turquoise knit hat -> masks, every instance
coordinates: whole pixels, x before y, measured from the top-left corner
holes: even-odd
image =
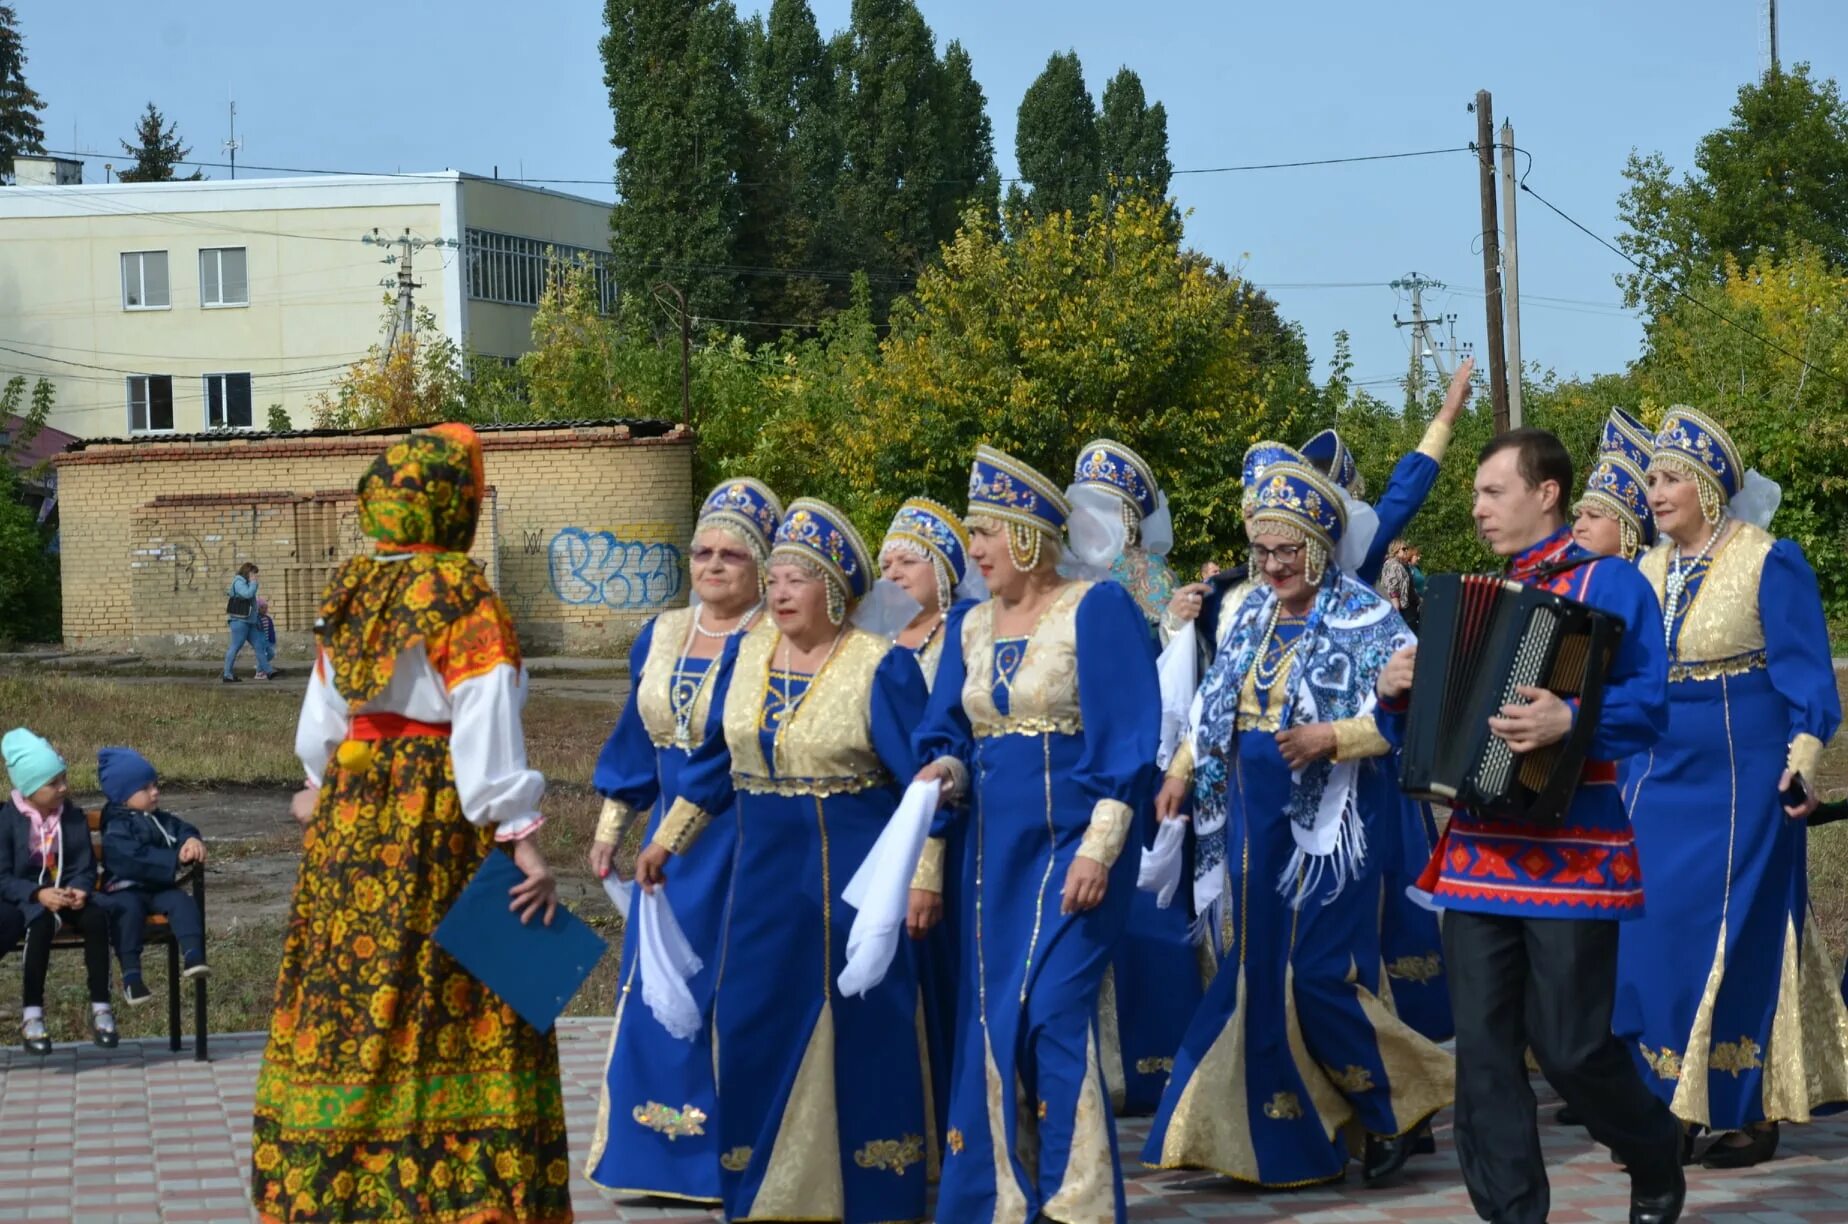
[[[66,772],[66,764],[48,741],[22,726],[9,731],[0,740],[0,752],[3,756],[8,774],[14,789],[28,797]]]

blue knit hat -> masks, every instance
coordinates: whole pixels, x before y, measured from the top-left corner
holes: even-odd
[[[101,788],[107,800],[112,803],[123,804],[139,791],[157,782],[157,770],[147,759],[135,750],[124,747],[104,747],[98,751],[98,772]]]
[[[0,756],[4,757],[8,775],[14,789],[28,797],[66,772],[66,764],[49,742],[26,728],[20,727],[7,732],[0,740]]]

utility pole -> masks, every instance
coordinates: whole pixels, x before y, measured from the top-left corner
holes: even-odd
[[[1519,307],[1517,216],[1516,198],[1518,191],[1515,168],[1515,144],[1511,122],[1504,120],[1500,134],[1502,197],[1506,234],[1504,258],[1508,376],[1508,404],[1510,425],[1516,429],[1523,424],[1522,395],[1523,372]]]
[[[415,343],[415,321],[414,292],[424,286],[413,277],[413,256],[425,248],[452,249],[459,247],[459,242],[453,239],[432,240],[415,237],[407,227],[401,237],[394,239],[382,237],[376,227],[370,233],[361,237],[362,243],[386,248],[397,247],[397,253],[387,253],[381,262],[396,265],[396,276],[383,279],[380,283],[385,288],[396,288],[396,306],[387,334],[381,357],[381,368],[388,362],[400,339],[411,345]]]
[[[237,140],[235,133],[235,118],[236,114],[235,101],[229,101],[229,138],[222,143],[222,148],[229,155],[230,173],[230,178],[234,180],[236,176],[236,154],[241,147],[241,142]]]
[[[690,385],[690,321],[685,294],[679,287],[667,282],[659,282],[651,288],[656,300],[665,303],[662,296],[664,292],[673,298],[679,323],[681,354],[681,401],[683,426],[691,430]]]
[[[1424,393],[1424,363],[1429,358],[1441,378],[1449,378],[1440,352],[1441,344],[1433,341],[1431,326],[1435,321],[1426,317],[1423,312],[1422,293],[1427,290],[1441,290],[1447,287],[1443,283],[1427,278],[1416,272],[1411,272],[1405,277],[1390,282],[1390,287],[1409,294],[1411,299],[1411,318],[1403,321],[1394,313],[1395,328],[1411,328],[1411,364],[1408,372],[1407,395],[1412,404],[1422,404]]]
[[[1761,9],[1762,22],[1760,36],[1761,67],[1765,75],[1776,74],[1779,69],[1779,40],[1777,0],[1762,0]]]
[[[1510,429],[1507,373],[1503,334],[1503,308],[1496,203],[1495,135],[1492,120],[1492,100],[1488,90],[1479,90],[1471,107],[1477,118],[1477,137],[1473,147],[1478,155],[1484,278],[1486,335],[1493,419],[1497,433]]]

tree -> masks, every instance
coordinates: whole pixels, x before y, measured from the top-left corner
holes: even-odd
[[[468,417],[464,409],[466,385],[465,358],[453,341],[439,330],[433,312],[418,309],[412,333],[398,335],[389,348],[382,343],[373,345],[366,356],[352,365],[330,387],[314,396],[310,408],[316,427],[347,429],[420,425]],[[388,316],[397,308],[389,300],[385,303]]]
[[[679,366],[677,345],[672,353],[649,334],[644,309],[621,310],[615,317],[603,313],[595,270],[587,264],[554,265],[531,326],[532,347],[518,361],[519,392],[524,398],[521,420],[575,420],[629,417],[678,417]]]
[[[952,41],[944,50],[938,84],[938,111],[943,125],[944,173],[937,196],[936,234],[944,241],[955,234],[968,210],[976,210],[989,224],[997,220],[1000,194],[991,121],[987,115],[985,94],[974,77],[971,57],[960,41]]]
[[[16,455],[42,429],[56,399],[52,384],[43,378],[36,380],[28,407],[25,403],[27,379],[14,375],[0,394],[0,420],[18,417],[23,421],[0,451],[0,640],[55,641],[60,631],[60,576],[56,558],[49,553],[50,536],[30,507],[21,500]]]
[[[40,116],[44,103],[40,97],[27,83],[24,76],[26,57],[23,37],[19,31],[17,15],[11,5],[0,4],[0,177],[11,177],[16,157],[23,154],[40,154],[44,153],[43,132]]]
[[[666,280],[684,290],[691,312],[707,317],[736,318],[742,302],[735,269],[742,204],[740,185],[747,167],[749,122],[741,81],[744,53],[743,31],[730,0],[605,0],[606,33],[601,46],[614,120],[617,201],[611,219],[614,267],[622,285],[639,287]]]
[[[1676,290],[1720,282],[1728,255],[1744,267],[1762,258],[1782,258],[1797,244],[1813,245],[1832,266],[1848,266],[1848,111],[1834,79],[1813,80],[1806,64],[1787,71],[1776,70],[1740,89],[1730,123],[1701,138],[1695,153],[1695,173],[1677,180],[1662,154],[1631,155],[1624,173],[1629,182],[1618,209],[1628,230],[1617,243],[1643,270],[1620,278],[1628,303],[1661,312]]]
[[[1149,105],[1138,74],[1124,66],[1105,87],[1097,128],[1103,171],[1111,190],[1143,190],[1159,198],[1166,197],[1172,175],[1172,164],[1169,157],[1166,108],[1159,102]]]
[[[1099,133],[1093,100],[1085,85],[1081,65],[1075,50],[1051,55],[1045,69],[1028,88],[1019,107],[1016,136],[1016,158],[1021,176],[1032,188],[1024,198],[1024,207],[1036,218],[1063,211],[1085,216],[1091,197],[1102,192],[1105,184]]]
[[[134,164],[116,175],[123,182],[167,182],[176,179],[175,167],[188,157],[191,150],[183,145],[177,135],[176,124],[166,120],[151,100],[137,123],[134,143],[120,141],[124,153],[135,158]],[[202,172],[195,170],[185,181],[197,181],[203,178]]]

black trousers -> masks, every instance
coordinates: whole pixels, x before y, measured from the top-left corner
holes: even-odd
[[[136,888],[107,893],[104,904],[111,917],[117,954],[125,974],[140,972],[145,936],[146,920],[151,913],[160,913],[168,918],[171,930],[185,955],[190,958],[202,950],[202,924],[197,905],[189,894],[177,887],[153,891]]]
[[[25,934],[25,924],[22,912],[10,902],[0,900],[0,958],[21,945]]]
[[[26,932],[24,966],[23,1005],[29,1007],[43,1007],[45,982],[49,968],[52,940],[60,918],[66,927],[79,931],[83,937],[89,997],[92,1003],[110,1003],[109,914],[92,900],[79,909],[62,911],[57,916],[45,911],[30,923]]]
[[[1679,1166],[1681,1129],[1664,1104],[1645,1087],[1628,1052],[1611,1032],[1618,936],[1617,923],[1604,920],[1529,919],[1448,911],[1443,918],[1443,944],[1456,1028],[1457,1088],[1455,1139],[1466,1184],[1478,1215],[1497,1224],[1542,1224],[1551,1204],[1525,1053],[1530,1047],[1545,1076],[1583,1121],[1594,1139],[1610,1149],[1646,1193],[1669,1187]]]

